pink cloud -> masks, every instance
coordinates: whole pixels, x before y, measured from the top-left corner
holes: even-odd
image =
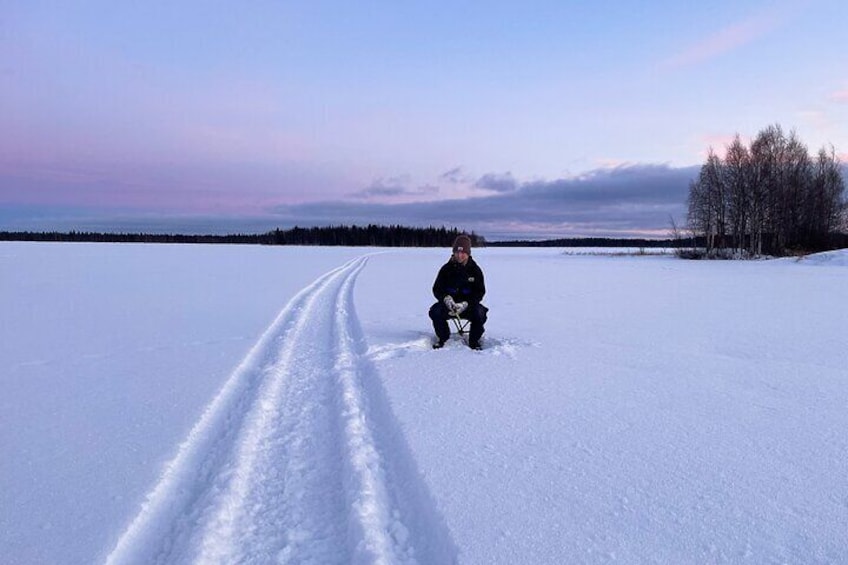
[[[701,161],[705,161],[708,157],[710,148],[718,157],[723,159],[726,155],[727,149],[735,139],[736,134],[718,133],[711,133],[700,136],[698,143],[702,149],[698,151],[698,156]],[[740,135],[740,139],[743,144],[748,146],[751,140],[749,136]]]
[[[848,103],[848,88],[835,92],[830,95],[830,100],[841,103]]]
[[[770,11],[758,14],[746,20],[728,26],[712,34],[661,63],[661,68],[672,69],[678,69],[692,66],[712,59],[735,50],[756,40],[778,29],[788,21],[790,15],[788,11],[780,12]]]
[[[278,167],[274,168],[237,165],[198,163],[99,163],[48,161],[22,163],[0,162],[0,204],[86,207],[97,209],[126,209],[175,213],[257,213],[269,207],[283,203],[294,203],[314,193],[320,195],[326,185],[337,181],[331,176],[318,176],[293,168]],[[286,190],[293,186],[298,190]]]

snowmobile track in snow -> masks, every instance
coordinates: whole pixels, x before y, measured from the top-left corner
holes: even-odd
[[[107,559],[107,563],[455,563],[457,551],[413,460],[377,375],[364,354],[365,348],[353,302],[353,285],[368,259],[365,255],[327,273],[296,295],[255,345],[196,424],[137,515]]]

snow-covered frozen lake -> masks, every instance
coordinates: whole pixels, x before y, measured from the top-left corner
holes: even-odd
[[[490,315],[483,351],[470,351],[457,336],[443,350],[431,350],[430,287],[449,250],[283,247],[1,243],[0,262],[0,562],[7,564],[64,563],[350,563],[847,563],[848,555],[848,253],[836,252],[799,261],[689,262],[666,256],[586,256],[562,249],[476,249],[473,255],[486,274]]]

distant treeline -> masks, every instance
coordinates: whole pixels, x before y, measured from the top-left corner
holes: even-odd
[[[263,235],[199,235],[165,234],[125,233],[106,233],[77,231],[63,232],[17,232],[1,231],[0,236],[0,241],[68,242],[97,242],[120,243],[205,243],[216,244],[220,243],[237,244],[253,244],[262,243],[259,239]]]
[[[287,230],[275,230],[264,235],[270,240],[262,242],[274,245],[310,245],[333,246],[368,246],[391,247],[450,247],[457,236],[465,232],[455,228],[435,227],[418,228],[399,226],[383,226],[371,224],[365,227],[349,226],[301,228],[297,227]],[[469,236],[476,247],[486,244],[483,237],[471,232]]]
[[[278,229],[261,234],[199,235],[171,234],[72,232],[0,232],[0,241],[78,242],[148,243],[242,244],[281,245],[349,246],[410,247],[450,247],[457,236],[464,233],[456,228],[435,227],[419,228],[392,226],[369,225],[365,227],[353,226],[337,226],[304,228],[296,227],[286,230]],[[486,241],[483,237],[470,232],[473,246],[484,246]]]
[[[608,238],[568,238],[537,241],[520,240],[512,241],[487,242],[487,246],[494,247],[606,247],[670,248],[679,246],[682,242],[671,239],[656,240],[648,239]]]

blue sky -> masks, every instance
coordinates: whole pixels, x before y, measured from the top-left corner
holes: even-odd
[[[666,235],[670,214],[682,219],[687,186],[711,146],[719,150],[737,133],[748,139],[773,122],[794,131],[814,150],[831,143],[844,160],[848,152],[848,44],[844,32],[848,6],[843,0],[671,2],[302,2],[143,2],[0,0],[0,129],[0,229],[72,229],[192,231],[262,231],[279,226],[363,222],[455,225],[495,238],[588,235]]]

